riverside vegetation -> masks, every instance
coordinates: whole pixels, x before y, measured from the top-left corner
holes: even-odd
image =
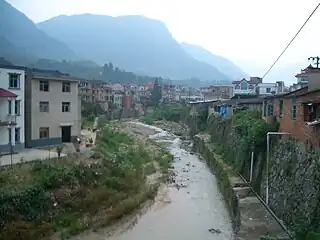
[[[147,183],[146,179],[149,174],[159,171],[166,173],[172,160],[172,156],[167,152],[147,146],[131,136],[105,128],[97,139],[96,149],[92,159],[83,159],[78,155],[58,158],[46,161],[37,161],[0,168],[0,239],[9,240],[23,239],[28,240],[41,239],[46,237],[55,236],[60,239],[64,239],[88,229],[95,229],[106,226],[137,208],[146,200],[153,199],[157,192],[158,183]],[[157,161],[162,168],[157,169],[157,164],[152,164]]]

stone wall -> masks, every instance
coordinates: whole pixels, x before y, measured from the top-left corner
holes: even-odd
[[[208,124],[210,127],[213,140],[218,146],[216,148],[220,149],[223,153],[225,159],[224,160],[229,164],[234,166],[236,171],[240,173],[248,180],[250,179],[251,150],[250,146],[245,146],[243,143],[242,135],[237,132],[237,128],[233,124],[232,120],[225,120],[221,118],[211,117],[208,122]],[[253,180],[252,185],[256,192],[260,193],[261,188],[261,184],[264,172],[266,152],[266,148],[254,149],[254,159],[253,163],[254,169],[252,178]]]
[[[287,226],[297,225],[298,222],[302,222],[304,226],[310,229],[316,229],[320,230],[320,153],[302,143],[294,140],[289,137],[272,136],[271,139],[271,150],[269,166],[269,206],[281,220],[285,222]],[[213,141],[219,145],[219,148],[223,147],[223,151],[224,161],[231,165],[249,181],[250,169],[251,149],[241,143],[243,136],[237,132],[237,126],[234,126],[232,120],[225,120],[216,118],[212,119],[208,123],[212,128]],[[265,199],[266,187],[266,159],[267,155],[266,148],[262,147],[254,150],[254,164],[252,185],[262,198]],[[267,146],[264,142],[261,146]]]
[[[309,225],[311,229],[318,228],[320,231],[320,154],[313,149],[308,147],[303,143],[286,138],[281,138],[274,146],[271,151],[272,151],[269,164],[269,206],[275,212],[277,216],[288,224],[296,223],[299,220]],[[265,188],[265,181],[263,181],[262,188]],[[266,192],[262,191],[264,196]]]

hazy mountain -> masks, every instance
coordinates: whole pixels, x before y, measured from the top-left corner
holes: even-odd
[[[231,79],[209,64],[196,60],[187,54],[176,40],[172,36],[166,27],[161,21],[153,20],[140,16],[125,16],[115,17],[87,14],[82,15],[64,16],[59,16],[38,24],[38,28],[42,30],[51,36],[63,42],[84,59],[90,59],[96,61],[100,64],[111,62],[118,67],[141,75],[158,76],[174,79],[185,79],[193,77],[203,80],[229,80]]]
[[[22,13],[17,10],[4,0],[0,0],[0,55],[10,59],[16,59],[22,57],[23,59],[27,59],[37,57],[41,57],[55,59],[74,59],[75,55],[74,52],[59,41],[49,36],[37,28],[35,24]]]
[[[196,59],[207,63],[213,66],[221,72],[225,74],[232,79],[239,79],[244,77],[248,77],[248,74],[244,72],[236,65],[231,61],[224,57],[212,54],[211,52],[199,46],[186,43],[181,43],[181,45],[186,52],[191,56]]]

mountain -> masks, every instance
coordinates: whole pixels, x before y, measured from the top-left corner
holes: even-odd
[[[37,28],[35,24],[22,13],[17,10],[4,0],[0,0],[0,55],[9,59],[17,59],[21,58],[28,61],[36,57],[51,58],[49,59],[64,60],[75,59],[76,57],[74,52],[61,42],[49,36]]]
[[[172,36],[164,24],[159,21],[146,18],[142,16],[126,16],[114,17],[101,15],[83,14],[82,15],[64,16],[59,16],[38,24],[37,27],[45,32],[49,35],[63,42],[84,59],[90,59],[96,61],[100,64],[111,62],[118,67],[141,75],[158,76],[174,79],[184,79],[195,78],[214,81],[219,80],[230,80],[230,78],[209,64],[197,60],[187,54],[176,40]]]
[[[216,55],[213,54],[209,51],[199,46],[186,43],[181,43],[181,45],[186,52],[191,56],[199,61],[205,62],[215,67],[216,69],[225,74],[229,77],[234,80],[237,79],[241,79],[248,76],[249,75],[245,73],[237,66],[231,61],[223,57]]]

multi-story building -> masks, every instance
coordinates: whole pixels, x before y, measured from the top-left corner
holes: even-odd
[[[256,77],[250,77],[250,80],[246,80],[245,78],[239,81],[234,81],[232,82],[233,88],[233,95],[269,95],[283,93],[285,89],[284,82],[282,81],[278,81],[274,83],[266,83],[262,82],[262,78]]]
[[[81,99],[84,101],[94,103],[104,103],[110,101],[112,101],[112,90],[111,86],[106,83],[102,81],[94,80],[89,81],[85,80],[80,80],[79,85],[79,94],[81,95]]]
[[[122,108],[123,104],[123,100],[124,92],[123,92],[119,90],[113,90],[113,105],[114,103],[117,108]]]
[[[250,77],[250,80],[246,80],[244,77],[242,80],[238,81],[234,81],[232,82],[233,88],[233,94],[236,95],[256,95],[257,93],[257,85],[260,83],[262,83],[262,79],[257,77]]]
[[[315,74],[319,74],[320,73],[320,69],[314,67],[310,64],[307,68],[303,69],[301,69],[301,72],[296,75],[297,82],[290,86],[289,91],[295,91],[308,86],[309,79],[313,77]]]
[[[212,85],[208,87],[200,88],[200,90],[201,94],[204,100],[215,100],[230,99],[233,95],[233,86],[231,85]]]
[[[9,65],[0,65],[0,149],[1,153],[16,152],[22,150],[25,146],[24,142],[25,142],[24,136],[25,130],[25,116],[24,112],[25,100],[24,93],[25,95],[25,67],[21,67]]]
[[[80,135],[81,127],[81,102],[78,89],[78,84],[79,80],[68,75],[56,71],[52,71],[35,69],[29,69],[26,74],[25,89],[25,103],[24,107],[25,113],[25,141],[26,147],[39,147],[58,144],[62,142],[71,142],[73,138]]]

